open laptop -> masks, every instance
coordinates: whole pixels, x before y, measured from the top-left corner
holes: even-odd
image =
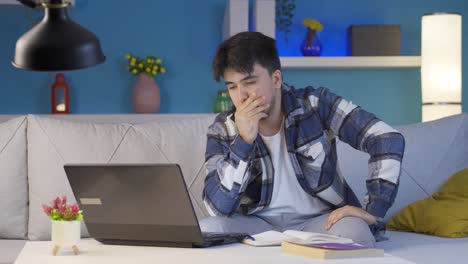
[[[105,244],[158,246],[185,247],[204,247],[237,242],[248,236],[248,234],[215,234],[211,233],[203,234],[200,229],[186,186],[180,167],[176,164],[65,164],[64,168],[75,197],[83,211],[85,224],[91,237]]]

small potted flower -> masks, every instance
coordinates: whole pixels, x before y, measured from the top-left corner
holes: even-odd
[[[127,70],[133,74],[138,76],[138,78],[134,85],[132,93],[133,93],[133,108],[136,113],[154,113],[159,111],[160,107],[160,89],[154,79],[155,76],[159,74],[165,74],[166,70],[163,66],[162,59],[152,56],[148,56],[143,59],[136,57],[131,54],[126,54],[125,57],[128,61]]]
[[[302,23],[306,28],[306,34],[304,39],[301,45],[301,51],[304,56],[320,56],[322,48],[321,42],[320,41],[317,35],[317,33],[323,30],[323,25],[318,21],[314,19],[308,18],[307,18],[302,21]]]
[[[81,236],[80,229],[81,225],[81,221],[83,218],[82,210],[80,210],[79,205],[76,203],[72,205],[68,205],[66,195],[61,198],[59,197],[51,201],[50,206],[43,204],[42,207],[47,216],[51,217],[52,223],[52,229],[51,236],[54,246],[53,251],[53,255],[56,255],[61,247],[72,247],[74,254],[78,254],[77,244],[80,240]]]

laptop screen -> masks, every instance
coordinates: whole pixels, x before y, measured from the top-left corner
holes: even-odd
[[[190,236],[192,240],[197,240],[201,235],[196,216],[179,166],[175,164],[115,164],[111,165],[85,164],[78,165],[66,164],[64,168],[76,199],[83,211],[85,223],[91,236],[95,238],[178,241],[186,241]]]

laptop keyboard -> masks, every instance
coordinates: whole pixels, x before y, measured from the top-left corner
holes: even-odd
[[[244,233],[218,233],[208,232],[206,233],[202,233],[203,238],[204,242],[203,244],[194,244],[195,247],[205,247],[235,243],[241,242],[244,238],[250,237],[248,234]]]
[[[222,243],[227,243],[240,242],[244,239],[250,237],[250,235],[246,233],[215,233],[210,232],[206,233],[202,233],[204,241],[225,241]]]
[[[228,236],[231,234],[222,233],[206,232],[207,233],[202,233],[203,237],[206,239],[210,239],[223,238]]]

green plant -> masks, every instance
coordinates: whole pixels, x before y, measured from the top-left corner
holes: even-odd
[[[80,210],[78,203],[71,205],[67,205],[67,199],[64,195],[61,199],[58,197],[51,202],[51,206],[46,205],[42,203],[42,207],[47,216],[49,216],[52,220],[57,221],[78,221],[83,219],[82,210]]]
[[[284,33],[284,39],[287,44],[288,40],[287,34],[291,32],[290,27],[292,24],[292,19],[294,16],[294,12],[296,7],[295,2],[295,0],[276,0],[276,6],[275,4],[276,14],[276,25],[279,31],[285,32]]]
[[[153,56],[147,56],[146,59],[141,59],[138,57],[136,57],[131,54],[126,54],[125,57],[128,61],[127,70],[132,73],[132,74],[137,75],[143,72],[144,73],[151,77],[153,77],[159,73],[163,73],[162,74],[166,73],[166,69],[163,67],[161,59]]]

